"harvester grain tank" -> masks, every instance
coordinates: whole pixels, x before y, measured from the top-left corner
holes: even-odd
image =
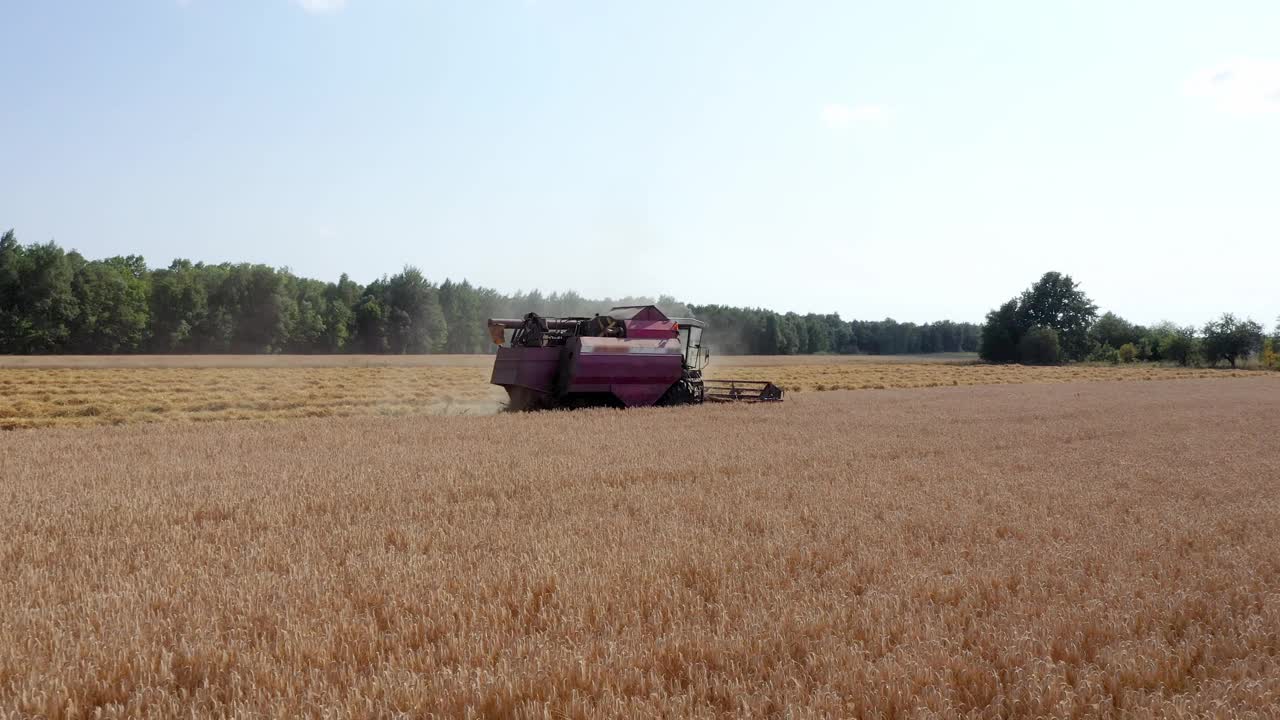
[[[769,381],[705,380],[701,374],[710,357],[700,344],[705,323],[691,318],[668,318],[656,305],[615,307],[608,314],[591,317],[547,318],[530,312],[520,319],[490,319],[487,324],[492,339],[498,346],[491,382],[507,389],[512,410],[603,406],[616,407],[692,404],[707,402],[781,402],[783,390]]]

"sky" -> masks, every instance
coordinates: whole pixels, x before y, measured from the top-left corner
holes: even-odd
[[[328,281],[344,273],[363,283],[413,264],[433,280],[462,279],[501,290],[575,290],[590,297],[671,294],[683,300],[902,321],[979,320],[1049,270],[1070,273],[1099,306],[1139,323],[1200,324],[1226,310],[1273,325],[1280,303],[1280,2],[1127,1],[651,2],[592,0],[46,0],[0,4],[0,228],[13,227],[22,242],[56,241],[91,258],[141,253],[153,267],[176,259],[262,262]]]

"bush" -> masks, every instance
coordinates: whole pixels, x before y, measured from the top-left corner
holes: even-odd
[[[1133,343],[1126,343],[1117,348],[1117,357],[1120,362],[1131,363],[1137,359],[1137,349]]]
[[[1087,359],[1092,362],[1106,362],[1114,364],[1118,363],[1119,359],[1116,348],[1105,344],[1100,345],[1095,345]]]
[[[1271,338],[1267,338],[1264,343],[1262,354],[1262,364],[1264,368],[1275,370],[1280,370],[1280,352],[1277,352],[1277,343],[1275,339]]]
[[[1041,326],[1035,326],[1028,331],[1018,343],[1018,353],[1020,361],[1024,364],[1037,365],[1044,365],[1057,364],[1061,357],[1061,351],[1058,334],[1054,329]]]

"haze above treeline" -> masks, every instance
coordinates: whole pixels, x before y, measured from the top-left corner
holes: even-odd
[[[670,296],[587,299],[575,292],[518,291],[510,294],[460,281],[432,282],[413,266],[362,286],[344,274],[335,283],[300,277],[285,269],[250,263],[207,264],[180,259],[163,268],[149,268],[140,255],[91,260],[51,242],[23,245],[12,229],[0,237],[0,354],[229,353],[484,353],[493,350],[484,321],[490,317],[518,317],[530,311],[549,316],[588,316],[616,305],[656,303],[672,317],[693,316],[709,323],[704,342],[715,352],[734,354],[782,354],[840,353],[891,354],[977,351],[980,330],[976,324],[943,320],[922,324],[844,319],[837,314],[800,314],[767,309],[688,304]]]

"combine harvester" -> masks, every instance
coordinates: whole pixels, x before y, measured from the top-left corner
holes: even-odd
[[[506,389],[510,399],[509,410],[529,410],[559,408],[660,406],[717,402],[781,402],[783,390],[767,381],[705,380],[701,373],[711,356],[700,345],[704,323],[693,319],[670,319],[654,305],[615,307],[608,314],[587,318],[546,318],[530,312],[522,319],[489,319],[489,335],[499,346],[490,382]]]

